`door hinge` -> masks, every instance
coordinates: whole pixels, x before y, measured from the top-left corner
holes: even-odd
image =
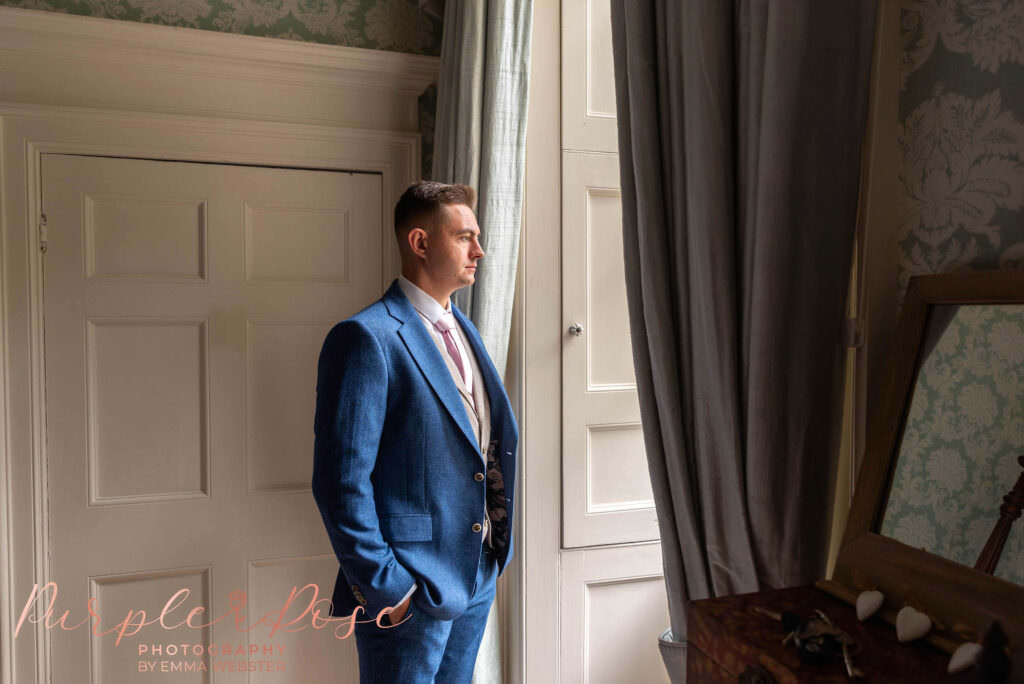
[[[41,213],[38,226],[40,246],[40,251],[44,254],[46,253],[48,245],[48,240],[47,219],[46,215]]]

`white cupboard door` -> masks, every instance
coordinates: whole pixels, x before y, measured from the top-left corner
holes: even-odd
[[[357,682],[354,640],[337,640],[329,629],[314,631],[307,615],[304,631],[270,633],[269,626],[242,631],[231,616],[205,629],[148,627],[116,644],[116,633],[96,637],[135,609],[153,620],[173,593],[184,588],[191,593],[168,623],[181,622],[192,607],[205,606],[207,621],[230,613],[232,592],[245,592],[247,622],[283,608],[292,588],[314,583],[328,600],[338,567],[310,492],[316,365],[320,345],[331,325],[376,299],[389,278],[380,175],[373,174],[46,154],[42,164],[43,207],[47,228],[44,262],[46,403],[46,479],[49,513],[48,573],[60,589],[58,605],[83,618],[88,599],[95,598],[100,629],[49,630],[54,684],[85,682]],[[296,618],[312,594],[307,592],[288,614]],[[217,655],[196,655],[213,645]]]
[[[563,546],[574,547],[652,540],[659,536],[642,434],[632,358],[623,263],[621,216],[617,158],[613,155],[565,152],[563,158],[563,315],[567,325],[563,335]]]
[[[561,78],[562,318],[562,547],[560,551],[558,682],[668,682],[658,648],[658,637],[669,625],[659,534],[644,446],[632,356],[623,255],[622,218],[609,0],[562,0]]]

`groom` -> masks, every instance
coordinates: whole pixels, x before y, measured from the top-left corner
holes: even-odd
[[[325,340],[318,365],[313,492],[340,565],[332,600],[332,614],[371,620],[384,612],[378,624],[368,621],[355,626],[361,682],[469,682],[494,594],[496,578],[507,565],[513,547],[511,533],[518,431],[504,387],[474,325],[451,303],[452,292],[475,281],[477,262],[483,257],[474,210],[475,191],[467,186],[422,181],[409,187],[396,204],[394,224],[402,260],[402,274],[379,300],[333,328]]]

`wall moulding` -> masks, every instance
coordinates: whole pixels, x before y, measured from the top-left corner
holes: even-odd
[[[417,97],[437,77],[439,58],[383,51],[223,33],[0,7],[0,90],[2,101],[110,109],[133,110],[273,121],[288,121],[409,131],[417,131]]]

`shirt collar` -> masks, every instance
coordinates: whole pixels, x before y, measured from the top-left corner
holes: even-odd
[[[445,314],[450,312],[450,303],[449,309],[445,309],[430,295],[424,291],[404,276],[400,275],[398,278],[398,285],[402,291],[416,310],[427,318],[432,325]]]

